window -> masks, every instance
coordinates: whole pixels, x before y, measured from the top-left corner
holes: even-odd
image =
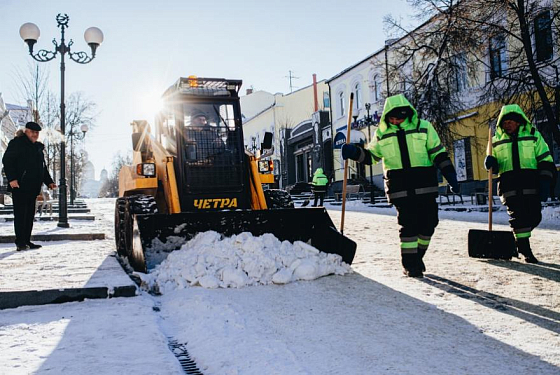
[[[341,117],[345,115],[345,107],[344,92],[340,92],[338,96],[339,96],[339,117]]]
[[[359,109],[361,106],[361,85],[358,83],[356,83],[353,88],[354,94],[354,102],[355,104],[354,109]]]
[[[455,167],[457,174],[457,181],[468,181],[473,179],[473,169],[472,162],[471,145],[470,138],[464,138],[453,142]]]
[[[372,80],[373,102],[377,102],[381,100],[381,85],[379,77],[379,75],[374,75],[374,76]]]
[[[453,87],[458,93],[468,88],[467,62],[466,57],[464,53],[461,53],[453,57],[452,65],[453,73]]]
[[[323,92],[323,107],[326,108],[330,108],[330,99],[329,92]]]
[[[494,79],[502,76],[506,73],[507,69],[506,50],[506,41],[504,35],[499,35],[490,39],[489,53],[490,61],[490,79]]]
[[[545,11],[537,16],[534,20],[535,47],[536,51],[536,58],[538,62],[545,61],[551,59],[553,55],[552,32],[551,26],[550,11]]]

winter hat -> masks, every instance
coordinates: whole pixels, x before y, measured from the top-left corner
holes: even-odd
[[[502,117],[501,122],[502,123],[507,120],[511,120],[516,122],[520,124],[521,125],[525,125],[526,121],[524,117],[520,114],[518,113],[512,112],[507,114]]]
[[[25,128],[36,131],[41,131],[42,129],[40,125],[35,122],[34,122],[31,121],[26,123]]]
[[[405,119],[412,115],[412,110],[408,107],[399,107],[392,109],[388,114],[387,112],[386,118],[393,117],[399,119]]]

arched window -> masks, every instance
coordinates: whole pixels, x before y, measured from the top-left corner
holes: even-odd
[[[360,108],[362,103],[361,92],[361,87],[360,83],[355,83],[354,88],[353,86],[354,98],[354,102],[355,104],[354,109],[358,109]]]
[[[373,101],[376,102],[380,100],[381,100],[381,85],[380,78],[378,74],[377,74],[373,76],[372,83],[372,87]]]
[[[340,107],[339,113],[340,117],[344,116],[345,114],[345,107],[344,92],[340,92],[338,96],[339,96],[339,109]]]

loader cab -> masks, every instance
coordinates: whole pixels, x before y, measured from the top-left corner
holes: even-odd
[[[164,109],[158,119],[156,136],[169,155],[173,155],[178,188],[182,211],[238,209],[250,207],[249,180],[246,156],[244,152],[241,115],[238,92],[241,85],[240,80],[210,79],[189,77],[182,78],[164,93]]]

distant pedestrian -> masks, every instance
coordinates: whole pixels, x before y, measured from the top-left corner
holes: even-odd
[[[40,192],[43,183],[51,189],[57,188],[53,181],[45,164],[43,151],[45,146],[37,140],[42,127],[34,122],[28,122],[23,132],[16,133],[16,137],[10,141],[2,160],[8,183],[8,189],[12,194],[14,217],[14,226],[16,238],[15,243],[18,251],[29,249],[37,249],[42,246],[35,244],[30,241],[35,211],[36,199]]]
[[[518,104],[510,104],[502,107],[497,123],[495,135],[492,140],[493,148],[492,155],[488,155],[485,160],[485,166],[487,170],[492,169],[493,173],[499,173],[498,193],[502,202],[507,206],[507,211],[510,217],[509,222],[514,234],[518,251],[523,255],[527,263],[539,263],[531,250],[530,243],[531,231],[539,224],[542,218],[540,201],[546,201],[549,195],[551,182],[556,178],[556,169],[548,146],[539,132],[531,123]]]
[[[314,202],[313,207],[317,207],[319,201],[319,206],[323,206],[324,200],[325,195],[327,190],[329,180],[323,172],[323,168],[317,168],[314,175],[312,182],[312,188],[314,195]]]
[[[436,200],[438,193],[438,180],[435,166],[439,168],[451,187],[452,192],[458,194],[460,187],[457,180],[456,172],[438,135],[431,123],[419,118],[417,112],[403,94],[387,97],[375,137],[366,149],[352,144],[344,144],[342,150],[342,157],[367,164],[372,164],[383,160],[385,191],[388,199],[397,209],[400,228],[401,259],[405,275],[412,277],[422,277],[425,270],[423,259],[438,222],[438,208]]]

